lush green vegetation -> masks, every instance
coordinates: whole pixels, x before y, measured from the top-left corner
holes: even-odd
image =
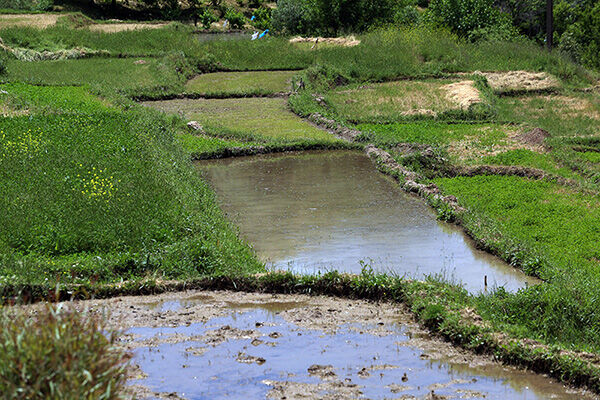
[[[256,71],[252,72],[234,72],[226,73],[222,72],[203,74],[199,75],[187,82],[185,89],[186,93],[193,94],[199,94],[206,97],[222,97],[241,96],[266,95],[289,92],[291,89],[291,80],[295,73],[294,71]]]
[[[70,108],[81,100],[82,88],[45,88],[37,105],[51,98],[58,114],[19,116],[3,119],[0,123],[1,138],[0,179],[7,195],[3,197],[0,238],[2,252],[1,273],[3,282],[87,281],[91,280],[110,281],[153,274],[168,277],[180,277],[239,271],[257,271],[261,268],[249,249],[240,242],[217,207],[211,191],[198,177],[173,136],[174,126],[171,121],[146,110],[123,112],[82,107],[76,114]],[[27,86],[7,85],[12,89]]]
[[[96,90],[106,93],[116,92],[132,96],[154,96],[180,93],[183,89],[186,78],[177,72],[178,64],[182,59],[175,57],[169,57],[162,59],[141,59],[142,63],[135,59],[129,58],[120,59],[116,58],[95,58],[85,59],[30,62],[11,60],[7,63],[7,73],[4,79],[12,82],[16,81],[37,85],[88,85]]]
[[[62,307],[47,305],[44,311],[32,315],[21,309],[0,309],[0,360],[0,397],[4,399],[101,399],[110,400],[123,399],[126,377],[125,372],[127,357],[118,346],[118,333],[107,330],[103,318],[99,316]]]
[[[597,196],[582,194],[559,185],[516,177],[481,176],[468,178],[442,178],[434,180],[445,193],[455,195],[470,212],[465,224],[478,236],[484,237],[493,250],[511,258],[513,263],[522,265],[526,272],[537,275],[552,283],[513,296],[500,292],[488,299],[481,300],[489,316],[506,324],[523,333],[566,346],[587,347],[597,350],[597,337],[600,326],[600,315],[598,311],[596,293],[600,293],[599,256],[597,246],[600,232],[599,217],[600,204]]]

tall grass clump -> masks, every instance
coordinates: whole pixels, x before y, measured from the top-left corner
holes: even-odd
[[[44,309],[32,316],[21,310],[6,308],[0,311],[0,399],[59,400],[100,399],[105,400],[124,399],[123,393],[126,377],[125,372],[127,357],[117,346],[117,333],[106,329],[105,321],[99,316],[55,306],[49,305]]]

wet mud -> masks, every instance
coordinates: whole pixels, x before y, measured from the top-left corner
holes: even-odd
[[[283,295],[215,291],[171,293],[157,296],[127,297],[75,303],[76,307],[97,312],[110,312],[110,326],[123,330],[121,345],[133,354],[129,371],[129,389],[133,398],[190,399],[219,399],[223,398],[268,399],[464,399],[471,398],[506,399],[596,399],[592,394],[566,387],[544,376],[503,366],[488,358],[457,350],[450,344],[429,336],[401,305],[351,300],[321,296]]]
[[[407,277],[420,279],[427,275],[439,274],[450,280],[462,283],[469,291],[484,291],[486,278],[490,289],[495,286],[504,286],[506,290],[514,290],[537,282],[499,259],[477,249],[457,226],[437,221],[434,213],[422,200],[399,189],[391,179],[379,173],[364,153],[349,151],[331,152],[313,152],[206,161],[198,163],[198,167],[216,191],[222,207],[240,230],[242,236],[254,247],[260,257],[270,268],[303,273],[315,273],[335,269],[341,272],[360,273],[363,267]]]

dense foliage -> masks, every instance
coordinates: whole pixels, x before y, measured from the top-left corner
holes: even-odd
[[[109,400],[124,399],[126,357],[117,346],[117,334],[107,330],[103,319],[99,316],[68,309],[58,306],[48,305],[37,314],[32,316],[23,310],[15,309],[0,309],[0,378],[0,399],[28,399],[32,400],[53,399],[96,399]]]

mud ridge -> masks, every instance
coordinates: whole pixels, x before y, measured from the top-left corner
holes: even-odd
[[[325,117],[319,113],[313,113],[308,116],[308,120],[312,122],[319,127],[326,130],[332,134],[338,137],[347,141],[353,142],[357,136],[361,134],[361,132],[357,130],[348,128],[338,124],[335,120],[329,119]]]
[[[578,186],[577,182],[571,179],[561,177],[551,174],[539,169],[529,167],[519,166],[489,165],[478,165],[474,166],[454,166],[449,168],[447,172],[450,177],[459,177],[457,176],[471,177],[481,175],[517,176],[532,179],[549,181],[566,186]]]
[[[397,179],[401,187],[408,192],[415,193],[423,197],[429,201],[434,201],[442,202],[455,212],[460,213],[467,210],[458,204],[456,197],[452,196],[442,196],[439,188],[434,184],[425,185],[416,182],[421,176],[405,168],[395,161],[389,153],[370,144],[365,147],[365,152],[376,164],[381,171],[390,175]]]
[[[311,150],[332,150],[355,149],[362,148],[362,146],[350,143],[295,143],[297,144],[275,145],[256,146],[244,147],[237,147],[227,148],[212,152],[192,154],[192,161],[237,157],[276,153],[282,153]]]

